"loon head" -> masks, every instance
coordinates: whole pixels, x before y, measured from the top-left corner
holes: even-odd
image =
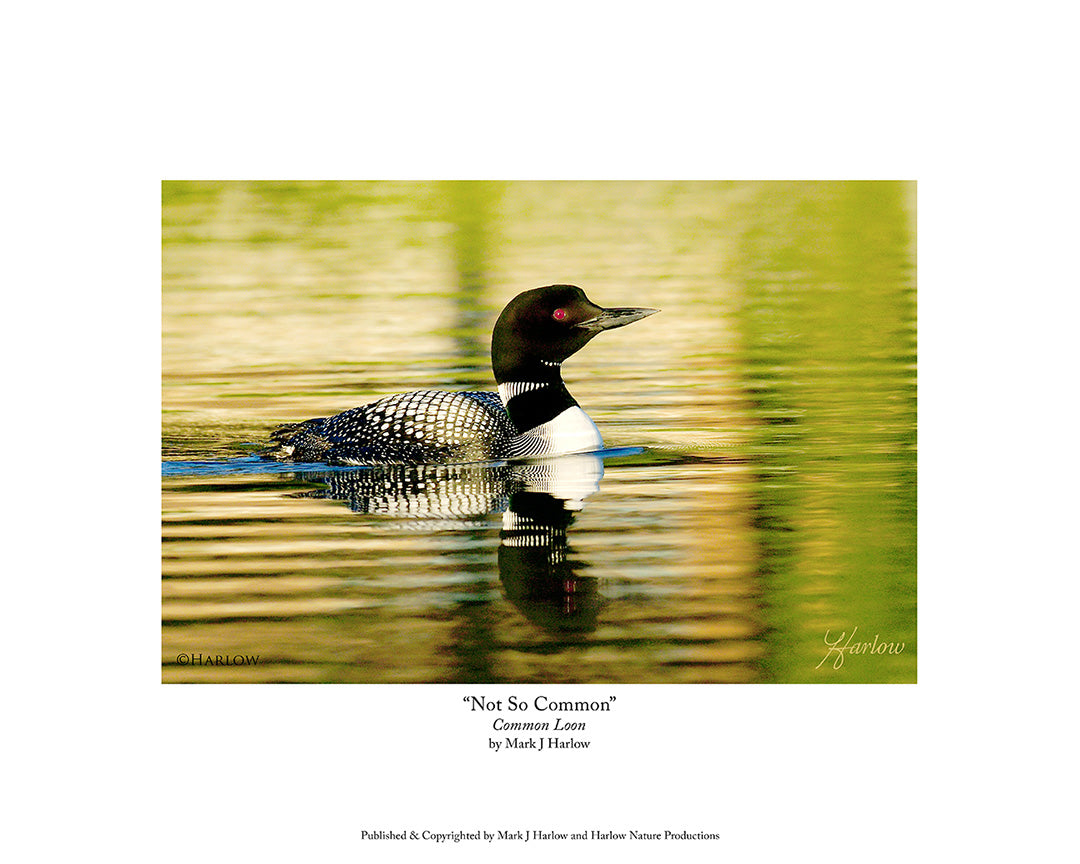
[[[653,314],[659,310],[648,308],[603,308],[591,302],[580,288],[572,285],[552,285],[527,291],[518,295],[504,308],[494,328],[492,339],[492,366],[497,382],[544,380],[566,359],[578,351],[601,331],[623,326]]]

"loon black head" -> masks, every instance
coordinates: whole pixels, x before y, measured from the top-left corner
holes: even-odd
[[[648,308],[602,308],[591,302],[580,288],[572,285],[552,285],[524,292],[515,297],[503,310],[494,328],[492,339],[492,365],[496,380],[499,384],[511,381],[543,381],[558,375],[558,365],[578,351],[601,331],[620,327],[660,311]]]

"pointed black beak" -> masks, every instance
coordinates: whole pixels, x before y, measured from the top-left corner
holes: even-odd
[[[634,308],[612,308],[602,310],[600,314],[593,318],[579,323],[575,326],[587,330],[598,331],[616,328],[632,323],[660,311],[652,308]]]

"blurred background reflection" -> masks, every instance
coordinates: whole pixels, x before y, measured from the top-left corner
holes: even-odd
[[[401,682],[912,682],[916,676],[916,303],[914,184],[895,182],[424,182],[307,183],[167,182],[163,184],[162,651],[163,681]],[[502,306],[519,291],[558,282],[578,283],[597,304],[656,306],[662,314],[596,341],[564,366],[565,382],[613,448],[629,448],[605,459],[591,495],[565,497],[496,472],[393,475],[396,500],[417,503],[418,480],[472,505],[432,516],[381,503],[367,476],[268,470],[245,461],[274,424],[337,412],[409,388],[493,389],[488,353],[489,332]],[[837,669],[823,641],[858,627],[855,640],[904,643],[900,654],[848,654]],[[259,655],[257,665],[181,665],[178,654]]]

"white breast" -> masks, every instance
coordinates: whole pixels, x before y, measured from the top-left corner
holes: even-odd
[[[576,453],[592,452],[603,448],[603,440],[595,424],[579,406],[572,406],[549,421],[534,428],[514,439],[511,443],[511,457],[536,456],[552,456]]]

